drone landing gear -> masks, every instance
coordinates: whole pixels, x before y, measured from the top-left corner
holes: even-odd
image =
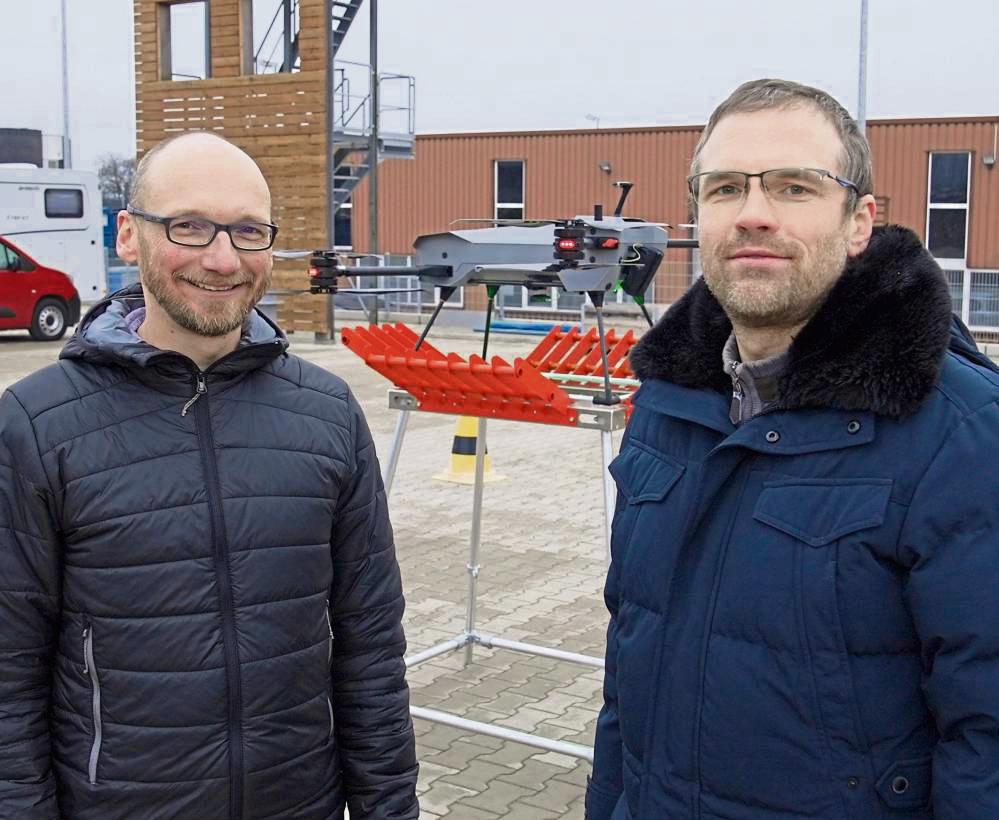
[[[441,286],[440,291],[440,299],[434,311],[423,330],[413,350],[419,350],[430,330],[436,320],[446,301],[452,296],[457,287]]]
[[[608,362],[608,355],[603,316],[603,309],[605,292],[601,291],[586,291],[593,305],[597,321],[604,385],[604,396],[596,396],[593,400],[594,404],[609,406],[620,403],[620,398],[614,395],[611,389],[610,374]]]
[[[487,355],[492,315],[496,295],[499,289],[499,285],[486,285],[488,299],[484,330],[484,336],[482,354],[482,359],[486,361]]]
[[[644,298],[636,296],[632,298],[639,306],[650,328],[653,327],[654,323],[652,319],[650,314],[647,309],[644,302]]]

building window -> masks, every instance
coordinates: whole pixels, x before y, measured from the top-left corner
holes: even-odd
[[[63,218],[78,219],[84,216],[83,192],[78,189],[59,189],[54,188],[44,190],[44,201],[45,217],[50,218]]]
[[[352,250],[352,202],[349,201],[339,206],[334,215],[334,245],[337,250]]]
[[[966,256],[968,208],[970,187],[970,152],[949,152],[945,153],[931,153],[929,159],[929,170],[926,236],[928,249],[936,258],[963,261]]]
[[[494,219],[524,220],[524,167],[525,163],[521,160],[514,161],[498,160],[494,162]]]
[[[300,17],[298,0],[241,0],[242,62],[242,74],[264,74],[300,71],[299,39]]]
[[[178,0],[174,2],[163,2],[158,5],[160,79],[180,81],[206,79],[211,74],[209,3],[204,0]]]

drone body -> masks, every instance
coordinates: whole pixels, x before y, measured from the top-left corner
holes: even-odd
[[[613,215],[605,218],[602,206],[596,205],[593,215],[530,222],[497,220],[464,220],[489,222],[493,227],[450,231],[420,236],[415,242],[416,266],[343,267],[335,250],[320,250],[313,253],[309,271],[311,293],[336,293],[340,276],[416,275],[423,285],[433,285],[440,289],[440,299],[415,346],[419,348],[448,298],[461,286],[485,284],[488,297],[482,358],[486,357],[493,304],[500,286],[509,285],[536,289],[559,287],[567,291],[587,294],[595,309],[601,343],[605,383],[604,396],[594,399],[595,403],[615,404],[610,385],[602,313],[606,293],[616,286],[632,297],[651,326],[652,320],[643,300],[668,246],[696,247],[696,240],[669,240],[666,226],[620,215],[633,183],[617,182],[621,195]]]
[[[516,285],[531,288],[559,287],[572,292],[607,291],[617,283],[636,278],[628,268],[641,267],[644,284],[633,296],[643,293],[656,269],[668,242],[666,230],[659,225],[617,217],[597,219],[592,216],[577,216],[569,220],[535,226],[504,226],[453,231],[420,236],[414,244],[418,267],[432,266],[449,272],[427,276],[439,287],[459,287],[467,284]]]

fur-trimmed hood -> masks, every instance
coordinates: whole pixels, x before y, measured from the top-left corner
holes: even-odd
[[[877,227],[865,252],[849,260],[825,302],[791,344],[789,367],[779,381],[779,409],[824,408],[871,411],[898,419],[914,413],[936,383],[951,334],[952,308],[950,293],[939,266],[911,230],[898,226]],[[733,327],[720,304],[700,278],[641,340],[630,353],[633,368],[640,379],[662,379],[688,387],[731,391],[731,380],[722,368],[722,351]]]

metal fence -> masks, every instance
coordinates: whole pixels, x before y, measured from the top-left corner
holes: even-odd
[[[948,269],[944,271],[950,291],[954,311],[972,331],[981,334],[992,334],[999,333],[999,270],[974,270],[966,269]]]

